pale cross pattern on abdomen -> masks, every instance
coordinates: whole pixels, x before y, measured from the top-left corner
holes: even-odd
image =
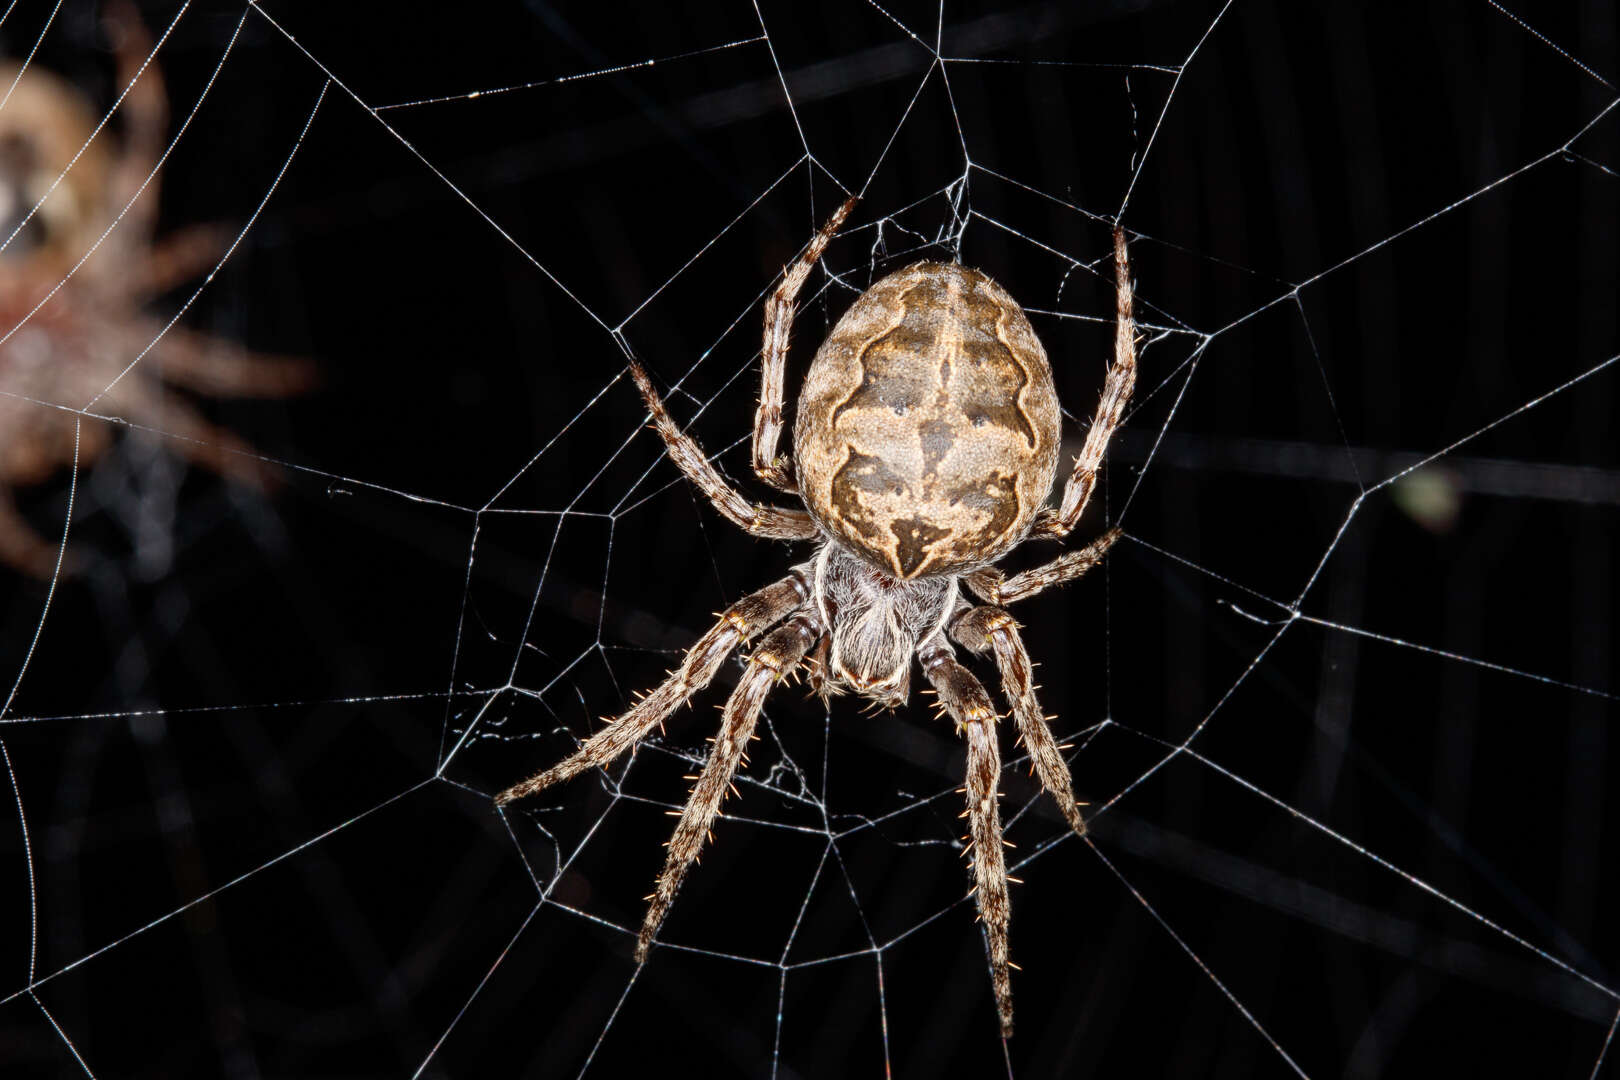
[[[843,463],[832,479],[831,498],[867,547],[883,551],[889,569],[905,579],[961,566],[963,551],[979,552],[1013,536],[1023,502],[1044,496],[1051,474],[1045,469],[1040,494],[1020,491],[1019,472],[993,467],[1011,461],[1032,464],[1051,453],[1026,415],[1023,396],[1033,377],[1004,338],[1010,316],[997,287],[980,273],[957,265],[923,264],[897,275],[899,321],[857,349],[860,386],[832,411],[832,431],[847,443]]]

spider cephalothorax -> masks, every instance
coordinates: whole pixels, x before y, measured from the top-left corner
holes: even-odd
[[[1006,578],[991,564],[1030,536],[1062,538],[1074,528],[1089,498],[1107,444],[1135,384],[1135,348],[1124,232],[1113,233],[1117,306],[1115,352],[1094,420],[1057,508],[1043,508],[1053,484],[1061,428],[1048,360],[1020,306],[985,274],[955,264],[921,263],[881,279],[858,298],[828,336],[812,363],[798,406],[794,462],[776,453],[783,430],[783,381],[794,300],[813,266],[856,203],[850,198],[824,225],[766,303],[761,396],[754,427],[753,466],[760,480],[803,498],[806,510],[751,504],[722,477],[694,440],[674,423],[645,369],[631,356],[628,367],[671,458],[728,519],[756,536],[820,541],[815,558],[727,609],[666,680],[563,761],[496,796],[500,806],[617,758],[709,682],[734,647],[767,629],[724,709],[721,730],[680,818],[637,942],[636,960],[644,962],[658,928],[717,815],[771,686],[806,662],[812,686],[827,696],[847,689],[891,709],[905,703],[913,658],[968,744],[966,790],[977,902],[986,927],[994,991],[1003,1035],[1012,1033],[1007,884],[996,791],[1000,768],[995,706],[980,681],[954,658],[953,642],[993,657],[1015,720],[1041,782],[1076,833],[1085,832],[1067,768],[1035,695],[1030,660],[1006,605],[1085,574],[1118,538],[1118,530],[1037,568]]]

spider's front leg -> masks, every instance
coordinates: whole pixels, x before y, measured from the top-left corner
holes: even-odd
[[[772,626],[806,602],[810,592],[802,575],[797,572],[736,602],[725,611],[714,626],[687,651],[680,667],[655,689],[641,698],[631,709],[585,742],[576,752],[555,765],[501,792],[494,800],[498,807],[531,795],[590,768],[605,766],[642,740],[650,731],[712,680],[724,660],[739,643]]]
[[[1012,616],[1002,607],[980,606],[969,610],[955,619],[950,628],[951,637],[975,653],[992,652],[1002,679],[1004,693],[1012,705],[1014,716],[1038,777],[1075,833],[1083,837],[1086,833],[1086,826],[1074,796],[1070,774],[1036,696],[1031,661]]]
[[[785,368],[797,295],[827,246],[859,200],[853,195],[837,208],[818,232],[798,259],[785,271],[783,280],[768,299],[765,306],[761,362],[762,378],[760,397],[755,418],[752,449],[753,469],[761,480],[785,492],[797,493],[791,460],[785,455],[777,456],[777,448],[784,426],[783,417]]]
[[[1090,498],[1108,442],[1119,425],[1133,389],[1136,375],[1135,334],[1132,311],[1133,297],[1124,229],[1116,225],[1113,235],[1116,287],[1116,323],[1115,356],[1106,378],[1094,419],[1066,486],[1059,509],[1043,511],[1033,535],[1062,538],[1074,528]]]
[[[635,955],[638,964],[646,961],[654,938],[686,874],[702,848],[737,769],[770,689],[797,666],[823,632],[815,615],[803,611],[765,637],[748,659],[747,669],[724,707],[722,724],[705,765],[694,786],[668,845],[667,863],[659,876],[638,939]]]
[[[1011,1036],[1013,1019],[1008,938],[1010,906],[997,792],[1000,764],[996,733],[996,713],[990,698],[979,680],[952,656],[949,647],[937,638],[918,652],[919,660],[941,703],[967,741],[968,756],[965,787],[975,883],[974,894],[986,932],[992,980],[1003,1038]]]

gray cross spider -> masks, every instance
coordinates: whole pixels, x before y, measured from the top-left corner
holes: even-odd
[[[1117,305],[1115,351],[1092,425],[1056,508],[1046,508],[1059,457],[1060,412],[1047,357],[1019,304],[985,274],[956,264],[922,262],[880,279],[854,302],[817,351],[799,399],[792,460],[776,453],[783,426],[783,379],[796,295],[857,200],[841,205],[790,267],[765,305],[761,393],[753,430],[753,469],[761,481],[803,500],[804,510],[752,504],[726,481],[694,440],[677,426],[641,364],[631,355],[628,367],[671,459],[728,520],[758,537],[820,541],[815,555],[783,579],[734,603],[689,651],[671,676],[561,762],[498,794],[502,806],[618,758],[707,685],[735,646],[767,630],[724,708],[721,730],[679,818],[639,936],[634,958],[642,963],[687,871],[701,850],[772,686],[805,662],[811,685],[826,698],[847,688],[881,706],[897,707],[907,699],[912,655],[967,742],[966,796],[977,905],[986,928],[993,988],[1004,1037],[1013,1030],[1008,944],[1008,886],[996,792],[1000,767],[995,706],[981,682],[954,658],[951,640],[976,653],[991,653],[1036,774],[1076,834],[1086,834],[1066,765],[1034,693],[1030,660],[1007,605],[1078,577],[1097,565],[1121,533],[1113,529],[1081,549],[1007,578],[992,564],[1029,537],[1061,539],[1073,529],[1089,500],[1105,450],[1133,389],[1136,371],[1132,295],[1124,231],[1112,231]],[[984,603],[970,604],[961,586]]]

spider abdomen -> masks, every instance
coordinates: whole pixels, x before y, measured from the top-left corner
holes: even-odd
[[[822,527],[870,561],[902,580],[952,572],[999,557],[1023,538],[1051,488],[1058,456],[1060,416],[1049,363],[1021,307],[988,276],[958,264],[921,263],[883,278],[856,300],[817,351],[800,397],[795,429],[795,453],[802,496]]]

